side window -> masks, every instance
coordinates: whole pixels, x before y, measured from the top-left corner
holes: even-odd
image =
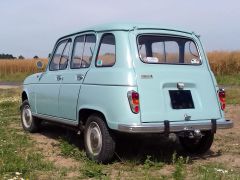
[[[84,35],[76,38],[74,44],[74,48],[73,55],[71,63],[71,68],[73,69],[86,68],[90,66],[94,50],[96,41],[96,39],[95,35]]]
[[[67,65],[69,58],[70,47],[71,41],[69,40],[65,40],[61,42],[60,42],[57,47],[55,51],[54,55],[49,67],[50,71],[54,71],[64,69],[68,66]]]
[[[84,49],[83,57],[81,65],[81,67],[86,68],[84,67],[89,67],[91,62],[95,46],[96,40],[96,39],[95,35],[86,35]]]
[[[116,60],[115,43],[115,38],[113,34],[104,34],[101,39],[100,46],[98,52],[98,53],[96,61],[96,66],[99,67],[109,67],[114,65]]]
[[[185,44],[184,50],[185,49],[184,55],[185,63],[192,64],[200,64],[200,60],[197,48],[195,44],[195,43],[192,42],[194,41],[187,41]]]
[[[70,55],[70,53],[71,41],[68,41],[66,45],[64,50],[63,51],[60,61],[59,69],[62,70],[67,68],[68,63]]]
[[[76,38],[74,42],[73,57],[72,55],[71,68],[73,69],[77,69],[81,67],[82,58],[83,54],[84,44],[84,36],[80,36]]]

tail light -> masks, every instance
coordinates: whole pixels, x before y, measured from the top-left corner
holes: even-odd
[[[226,99],[225,90],[223,89],[219,89],[218,93],[219,99],[221,105],[221,109],[224,110],[225,110],[226,104]]]
[[[129,91],[128,94],[127,94],[130,106],[131,109],[133,113],[137,113],[135,114],[139,113],[139,94],[136,92],[132,90],[133,91]]]

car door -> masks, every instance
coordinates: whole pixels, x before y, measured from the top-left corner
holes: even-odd
[[[71,39],[67,39],[59,42],[56,46],[55,51],[45,73],[44,73],[40,76],[38,84],[36,84],[36,109],[38,114],[51,116],[58,117],[59,115],[58,102],[59,104],[59,93],[60,87],[62,80],[62,75],[63,71],[67,68],[67,64],[69,56],[71,41]]]
[[[60,117],[69,120],[76,121],[77,119],[77,104],[79,95],[81,88],[81,86],[88,71],[91,63],[94,50],[96,41],[96,38],[94,34],[84,34],[86,35],[81,35],[76,37],[74,41],[71,61],[69,70],[63,73],[62,76],[63,79],[60,87],[59,100],[59,111]]]

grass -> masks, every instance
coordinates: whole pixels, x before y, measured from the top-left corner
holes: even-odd
[[[179,157],[176,156],[176,153],[174,153],[173,156],[173,164],[175,167],[175,169],[173,173],[173,178],[177,180],[184,180],[186,175],[186,168],[185,163],[186,165],[189,161],[189,157],[185,158],[181,156]]]
[[[52,163],[44,161],[42,154],[31,150],[28,148],[33,146],[33,142],[31,142],[27,134],[26,134],[21,131],[14,128],[8,128],[13,124],[17,124],[19,121],[19,105],[18,92],[15,90],[1,90],[0,99],[0,160],[0,179],[5,177],[6,178],[16,177],[18,174],[18,178],[22,177],[26,178],[35,179],[37,171],[53,171],[54,167]]]
[[[237,74],[233,75],[218,75],[217,74],[216,79],[219,85],[232,86],[240,86],[240,74]]]
[[[46,59],[41,59],[42,63],[43,61],[44,67],[40,70],[38,69],[36,65],[37,61],[41,60],[39,59],[27,59],[23,60],[0,60],[0,82],[21,82],[29,75],[38,72],[43,71],[46,65],[48,60]]]
[[[240,93],[240,88],[234,87],[230,88],[227,88],[226,91],[226,98],[227,104],[240,104],[240,95],[239,97]]]
[[[197,179],[202,180],[222,180],[227,179],[225,180],[232,179],[240,179],[240,174],[236,174],[238,173],[234,171],[234,170],[226,168],[223,164],[215,163],[209,163],[209,164],[198,167],[196,171],[197,171]]]
[[[215,75],[231,75],[240,74],[240,51],[215,51],[211,52],[208,52],[207,54],[211,68]]]
[[[39,149],[35,146],[36,142],[31,141],[31,134],[24,133],[20,127],[19,111],[20,91],[19,89],[13,89],[9,90],[0,90],[0,179],[20,178],[29,179],[86,179],[90,178],[95,179],[174,179],[178,180],[187,179],[198,179],[202,180],[209,179],[214,179],[229,180],[239,179],[240,172],[238,168],[230,168],[229,164],[220,164],[209,159],[209,161],[203,160],[192,160],[192,158],[185,155],[180,155],[175,153],[171,154],[171,150],[168,152],[170,153],[169,160],[160,159],[150,154],[144,154],[139,156],[136,152],[132,154],[133,158],[121,158],[121,161],[117,158],[110,164],[98,164],[88,159],[83,149],[75,144],[71,139],[67,138],[63,132],[57,139],[58,143],[55,147],[59,149],[60,154],[58,156],[65,158],[69,158],[79,162],[79,166],[75,168],[62,168],[57,166],[54,162],[50,161],[44,152],[44,149]],[[233,137],[222,134],[218,141],[219,134],[216,139],[218,144],[224,141],[236,144],[235,142],[231,142]],[[238,153],[234,151],[229,152],[222,147],[222,153],[231,153],[232,156],[237,158]],[[231,94],[236,94],[230,102],[233,102],[240,90],[236,89],[236,92]],[[69,176],[73,172],[75,176]],[[142,146],[137,146],[139,150]],[[140,158],[136,160],[135,156]],[[157,152],[160,154],[163,152]]]

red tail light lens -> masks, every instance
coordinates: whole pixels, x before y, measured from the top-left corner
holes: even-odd
[[[219,99],[221,105],[221,109],[224,110],[225,110],[226,104],[226,97],[225,90],[223,89],[219,89],[218,93]]]
[[[131,109],[133,113],[137,113],[135,114],[139,113],[139,94],[137,92],[133,91],[129,91],[128,94],[127,94],[130,106]]]

